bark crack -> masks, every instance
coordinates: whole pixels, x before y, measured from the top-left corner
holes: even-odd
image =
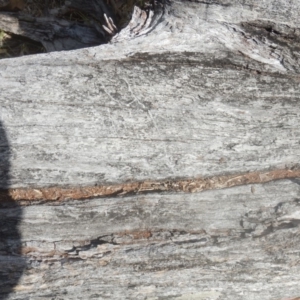
[[[243,185],[267,183],[271,181],[283,179],[291,179],[296,180],[300,175],[300,170],[298,165],[293,168],[287,169],[276,169],[268,171],[258,171],[239,174],[233,174],[216,176],[205,178],[177,179],[172,180],[133,182],[128,183],[96,186],[74,187],[61,187],[29,188],[19,188],[0,191],[0,205],[4,206],[8,200],[17,201],[19,205],[41,204],[49,202],[59,202],[69,200],[82,200],[91,199],[99,197],[112,197],[139,194],[169,192],[174,193],[183,192],[192,193],[210,190],[220,189]],[[250,190],[254,193],[254,188]]]
[[[242,218],[240,223],[241,227],[245,230],[245,237],[249,236],[257,238],[258,237],[262,237],[267,235],[273,233],[278,230],[294,228],[298,227],[300,224],[300,215],[299,213],[300,199],[294,199],[293,201],[285,202],[280,203],[274,207],[264,207],[254,211],[250,211],[245,214]]]

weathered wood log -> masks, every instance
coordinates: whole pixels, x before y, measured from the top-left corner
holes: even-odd
[[[299,3],[283,1],[219,1],[172,1],[156,7],[156,12],[147,14],[135,8],[132,22],[106,45],[74,51],[44,54],[0,61],[1,141],[1,195],[0,294],[9,299],[239,299],[295,299],[300,296],[299,277],[300,172],[299,163],[300,150],[299,67]]]

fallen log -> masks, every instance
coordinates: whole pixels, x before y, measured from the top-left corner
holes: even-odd
[[[300,270],[299,257],[300,192],[299,187],[300,126],[299,115],[299,3],[283,1],[174,1],[158,4],[155,9],[146,13],[136,7],[130,24],[112,38],[110,44],[67,52],[55,52],[0,61],[1,144],[0,275],[0,295],[9,299],[103,299],[296,299],[300,296],[299,279]]]

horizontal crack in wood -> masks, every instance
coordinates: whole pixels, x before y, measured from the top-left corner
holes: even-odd
[[[269,182],[274,180],[295,178],[300,177],[300,169],[278,169],[264,172],[252,172],[241,174],[217,176],[206,178],[201,178],[180,180],[150,181],[120,184],[105,186],[93,186],[66,188],[56,187],[31,189],[27,188],[21,188],[5,190],[0,190],[0,201],[11,200],[18,201],[20,205],[27,205],[31,202],[40,201],[53,201],[80,200],[91,199],[97,197],[122,196],[130,194],[137,194],[153,192],[187,192],[192,193],[215,189],[219,189],[248,184],[256,184]]]

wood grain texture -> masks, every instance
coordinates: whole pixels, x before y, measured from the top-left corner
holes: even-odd
[[[1,174],[1,188],[24,192],[23,199],[32,200],[26,191],[35,191],[40,196],[28,206],[17,206],[13,201],[0,208],[1,232],[6,238],[0,245],[0,262],[3,266],[0,279],[16,273],[13,288],[7,299],[264,299],[286,299],[299,297],[299,158],[300,154],[299,65],[300,34],[298,2],[281,0],[220,1],[171,1],[158,8],[146,26],[142,14],[112,39],[111,43],[98,47],[67,52],[60,52],[0,61],[0,116],[6,138],[1,140],[1,152],[9,163]],[[216,185],[209,191],[186,189],[157,189],[147,194],[137,194],[144,182],[199,182],[208,178],[238,178],[245,174],[255,174],[260,181],[243,181],[242,185],[218,190]],[[94,199],[82,201],[74,194],[50,203],[51,197],[40,191],[67,189],[85,192],[93,187],[104,190],[110,186],[135,187],[126,197],[117,196],[120,192],[93,195]],[[7,190],[5,195],[12,200],[23,200],[14,196]],[[10,236],[9,224],[18,229]],[[284,175],[264,178],[273,172]]]
[[[45,299],[49,297],[53,299],[103,299],[107,298],[130,299],[237,299],[281,299],[285,297],[299,295],[299,249],[300,193],[299,182],[285,180],[261,185],[235,187],[217,191],[208,191],[196,194],[158,194],[129,197],[118,199],[112,198],[70,202],[65,205],[33,205],[23,209],[23,218],[19,225],[22,236],[22,251],[27,260],[26,270],[10,299],[24,299],[31,295],[36,299]],[[4,214],[13,216],[18,207],[0,211],[0,218]]]
[[[248,34],[242,23],[228,25],[226,20],[207,21],[202,10],[208,5],[174,2],[169,8],[171,15],[165,13],[158,24],[148,35],[101,47],[72,52],[41,55],[0,61],[1,91],[1,114],[9,139],[12,153],[11,166],[11,187],[65,185],[85,185],[115,183],[139,180],[205,176],[236,172],[244,172],[277,167],[290,167],[299,162],[299,112],[296,108],[299,95],[299,84],[297,47],[293,48],[288,42],[284,43],[265,30],[257,37]],[[220,9],[223,14],[237,12],[238,7],[212,5],[211,19]],[[249,19],[255,11],[245,9],[245,22],[258,22]],[[295,28],[294,39],[299,38]]]
[[[141,55],[121,61],[104,61],[87,65],[72,61],[64,66],[48,66],[46,60],[40,63],[37,69],[26,64],[20,67],[26,69],[26,76],[19,73],[17,67],[7,65],[3,75],[5,86],[1,92],[2,117],[9,139],[12,153],[11,166],[11,187],[65,185],[85,185],[115,183],[149,179],[154,180],[183,177],[210,176],[227,173],[252,171],[278,167],[291,167],[299,162],[299,112],[296,108],[299,95],[298,77],[269,74],[253,74],[247,70],[224,66],[227,61],[211,62],[211,58],[193,53],[191,62],[188,54],[175,54],[169,55]]]

